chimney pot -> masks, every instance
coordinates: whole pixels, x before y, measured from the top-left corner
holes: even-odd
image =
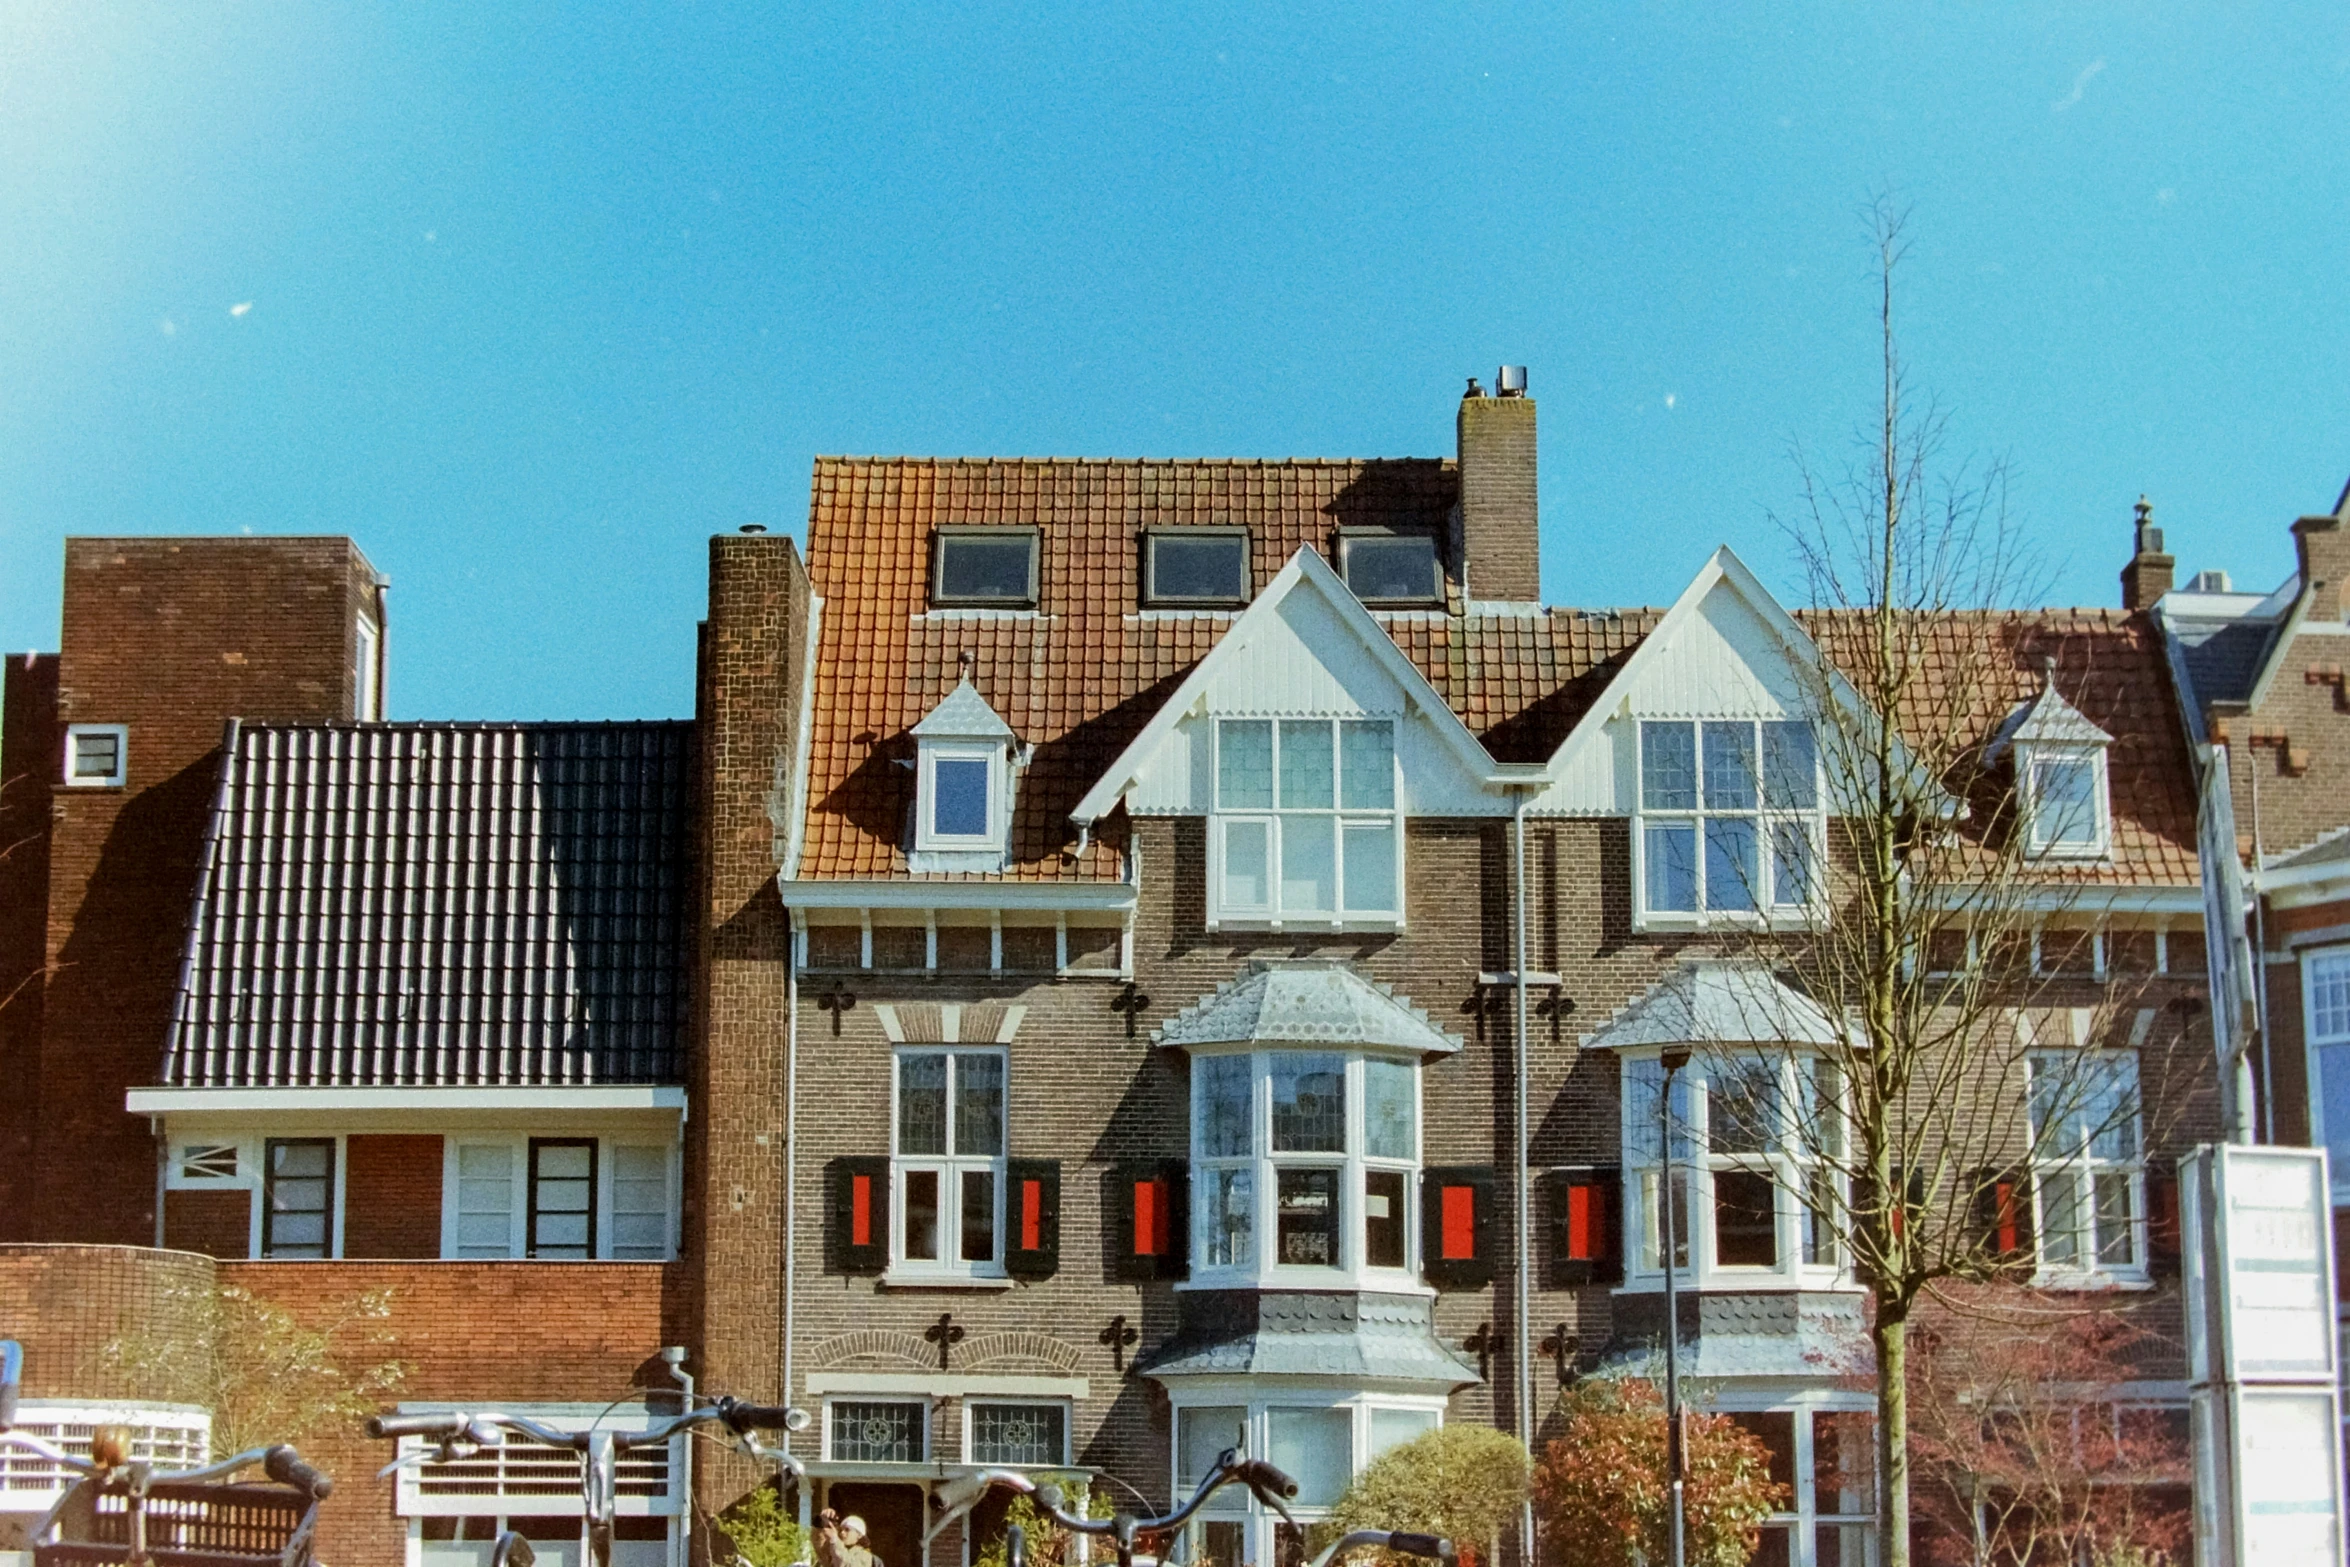
[[[2120,574],[2122,607],[2129,612],[2149,608],[2173,587],[2175,560],[2164,552],[2162,530],[2152,524],[2153,507],[2143,493],[2134,506],[2134,553]]]
[[[1496,386],[1498,395],[1505,397],[1524,397],[1527,391],[1527,367],[1522,365],[1502,365],[1497,369]]]

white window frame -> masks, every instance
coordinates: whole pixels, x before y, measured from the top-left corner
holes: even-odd
[[[1068,1469],[1071,1465],[1075,1442],[1073,1400],[1066,1398],[1041,1398],[968,1393],[962,1400],[960,1458],[963,1463],[1044,1470]],[[982,1405],[1058,1409],[1062,1417],[1062,1443],[1060,1456],[1043,1464],[1015,1465],[1002,1460],[982,1459],[976,1456],[976,1409]]]
[[[2107,859],[2111,853],[2111,809],[2106,746],[2102,744],[2060,744],[2029,742],[2015,745],[2017,776],[2023,809],[2027,857],[2038,860],[2091,861]],[[2085,844],[2063,844],[2043,840],[2040,806],[2040,769],[2047,764],[2087,762],[2092,770],[2091,802],[2094,819],[2092,841]]]
[[[174,1138],[171,1143],[166,1176],[166,1190],[254,1190],[258,1164],[256,1145],[251,1139],[236,1136]],[[235,1173],[225,1176],[190,1171],[187,1167],[189,1158],[201,1151],[229,1149],[235,1160]]]
[[[443,1134],[440,1257],[444,1260],[528,1262],[535,1266],[558,1266],[583,1260],[528,1257],[529,1147],[533,1139],[583,1137],[596,1143],[595,1257],[585,1260],[658,1263],[673,1260],[677,1254],[680,1218],[679,1155],[674,1138],[650,1133],[640,1136],[568,1132],[560,1128],[535,1128],[517,1131],[451,1132]],[[657,1148],[663,1152],[667,1214],[665,1254],[658,1258],[618,1257],[614,1255],[616,1152],[623,1147]],[[459,1248],[461,1148],[468,1147],[502,1147],[508,1155],[512,1197],[506,1211],[508,1239],[505,1253],[499,1257],[463,1257]]]
[[[1620,1107],[1624,1169],[1623,1249],[1626,1291],[1657,1291],[1663,1289],[1662,1185],[1667,1167],[1679,1178],[1675,1201],[1689,1260],[1674,1267],[1675,1283],[1688,1288],[1792,1287],[1837,1288],[1850,1284],[1851,1272],[1832,1216],[1826,1230],[1827,1262],[1803,1259],[1805,1212],[1820,1181],[1828,1188],[1817,1195],[1839,1208],[1850,1199],[1846,1181],[1830,1164],[1851,1133],[1841,1116],[1820,1121],[1833,1135],[1833,1143],[1818,1155],[1803,1147],[1805,1078],[1833,1063],[1817,1052],[1785,1047],[1755,1046],[1721,1050],[1694,1047],[1690,1062],[1674,1076],[1687,1116],[1674,1156],[1651,1163],[1642,1151],[1655,1135],[1655,1105],[1644,1101],[1644,1072],[1661,1070],[1659,1049],[1625,1052],[1620,1075]],[[1712,1079],[1730,1063],[1761,1063],[1775,1070],[1780,1109],[1776,1134],[1761,1153],[1715,1152],[1712,1145]],[[1766,1174],[1772,1181],[1776,1265],[1723,1265],[1718,1259],[1714,1220],[1716,1175],[1725,1171]]]
[[[1724,1414],[1787,1414],[1793,1416],[1793,1506],[1769,1516],[1762,1527],[1780,1530],[1794,1529],[1794,1544],[1786,1559],[1794,1567],[1816,1561],[1816,1530],[1821,1526],[1862,1528],[1865,1545],[1861,1560],[1845,1559],[1844,1567],[1873,1567],[1881,1558],[1881,1538],[1871,1497],[1866,1513],[1821,1512],[1817,1490],[1818,1472],[1814,1416],[1826,1414],[1875,1416],[1874,1396],[1862,1390],[1810,1390],[1782,1395],[1759,1389],[1743,1390],[1728,1382],[1713,1391],[1713,1411]],[[1874,1467],[1874,1441],[1863,1460]]]
[[[1302,1383],[1273,1392],[1239,1379],[1192,1379],[1171,1395],[1169,1473],[1170,1495],[1189,1496],[1190,1490],[1182,1485],[1181,1423],[1187,1410],[1238,1408],[1244,1411],[1241,1431],[1243,1456],[1271,1458],[1271,1416],[1272,1410],[1343,1411],[1350,1417],[1350,1475],[1358,1477],[1375,1457],[1371,1447],[1374,1415],[1382,1410],[1431,1415],[1431,1429],[1441,1429],[1448,1421],[1448,1405],[1445,1396],[1364,1391],[1343,1385]],[[1246,1561],[1277,1561],[1275,1529],[1282,1520],[1237,1486],[1220,1491],[1186,1527],[1186,1533],[1210,1522],[1243,1524]],[[1289,1508],[1304,1529],[1328,1515],[1328,1506],[1293,1501]]]
[[[61,763],[62,781],[67,788],[123,788],[127,787],[128,725],[106,723],[76,723],[66,725]],[[112,772],[103,774],[81,774],[76,769],[77,743],[83,736],[111,736],[116,742],[116,766]]]
[[[918,744],[918,802],[915,849],[919,852],[941,851],[994,852],[1004,849],[1009,824],[1006,748],[1000,741],[924,740]],[[936,829],[936,813],[938,805],[937,768],[941,760],[983,762],[986,769],[985,827],[979,834],[948,834]]]
[[[2098,1063],[2126,1064],[2131,1100],[2131,1155],[2119,1158],[2094,1154],[2095,1128],[2089,1128],[2088,1146],[2052,1150],[2041,1136],[2032,1136],[2032,1192],[2035,1243],[2039,1260],[2034,1282],[2047,1287],[2145,1283],[2149,1278],[2150,1246],[2143,1091],[2139,1057],[2135,1050],[2050,1048],[2029,1051],[2026,1058],[2028,1077],[2038,1078],[2042,1062],[2064,1061],[2069,1082],[2082,1083],[2088,1070]],[[2124,1179],[2131,1209],[2128,1227],[2132,1258],[2112,1264],[2100,1258],[2096,1200],[2100,1178]],[[2057,1182],[2069,1184],[2082,1225],[2076,1232],[2087,1259],[2063,1263],[2050,1261],[2049,1190]],[[2028,1083],[2026,1113],[2030,1115],[2030,1087]]]
[[[1008,1051],[1001,1046],[934,1042],[892,1049],[889,1112],[891,1167],[888,1281],[1008,1280],[1004,1261],[1011,1086]],[[949,1057],[944,1125],[950,1151],[936,1155],[908,1155],[899,1150],[902,1073],[908,1057],[937,1054]],[[960,1073],[952,1057],[993,1057],[999,1066],[1003,1088],[997,1153],[991,1155],[968,1155],[952,1152]],[[910,1259],[906,1251],[907,1177],[912,1172],[933,1172],[939,1176],[939,1258]],[[993,1256],[984,1262],[960,1259],[962,1181],[966,1174],[982,1171],[992,1174],[993,1218]]]
[[[1811,726],[1802,718],[1759,714],[1657,715],[1638,716],[1630,723],[1632,754],[1632,877],[1636,928],[1643,930],[1728,928],[1801,929],[1810,927],[1825,909],[1827,784],[1821,747],[1813,730],[1814,802],[1810,807],[1771,806],[1767,802],[1766,726],[1783,723]],[[1709,909],[1706,880],[1706,821],[1715,819],[1751,821],[1756,831],[1758,872],[1771,882],[1771,897],[1751,909]],[[1734,723],[1752,727],[1755,747],[1754,807],[1713,807],[1704,799],[1704,737],[1707,726]],[[1651,725],[1687,725],[1693,734],[1697,797],[1691,808],[1648,806],[1645,731]],[[1687,825],[1693,834],[1695,909],[1651,909],[1648,900],[1648,839],[1651,826]],[[1775,833],[1783,826],[1799,827],[1809,846],[1811,874],[1807,900],[1793,903],[1776,902]]]
[[[2323,1049],[2341,1046],[2345,1069],[2350,1071],[2350,945],[2307,949],[2300,954],[2304,1026],[2305,1080],[2311,1146],[2328,1148],[2329,1129],[2326,1124]],[[2338,1028],[2325,1028],[2319,1002],[2320,970],[2339,966],[2344,970],[2341,981],[2344,991]],[[2334,1205],[2350,1205],[2350,1159],[2329,1160]],[[2350,1139],[2350,1128],[2334,1129]]]
[[[1420,1182],[1425,1146],[1425,1081],[1420,1062],[1384,1052],[1302,1047],[1194,1052],[1191,1155],[1193,1174],[1191,1277],[1178,1288],[1288,1287],[1318,1289],[1356,1287],[1391,1293],[1431,1293],[1420,1277]],[[1271,1139],[1274,1063],[1286,1056],[1327,1056],[1341,1062],[1346,1102],[1341,1153],[1274,1152]],[[1339,1258],[1334,1267],[1283,1264],[1276,1259],[1278,1175],[1281,1168],[1327,1168],[1339,1171]],[[1204,1148],[1206,1074],[1199,1067],[1214,1059],[1244,1059],[1249,1065],[1249,1151],[1241,1155],[1208,1155]],[[1410,1159],[1367,1154],[1367,1077],[1374,1060],[1411,1073],[1414,1147]],[[1247,1264],[1211,1264],[1208,1240],[1217,1217],[1207,1197],[1216,1171],[1247,1170],[1250,1178],[1250,1257]],[[1403,1267],[1372,1267],[1367,1260],[1367,1175],[1374,1170],[1403,1173]]]
[[[853,1462],[863,1464],[893,1463],[898,1461],[860,1459],[840,1460],[834,1452],[833,1416],[837,1407],[846,1404],[885,1404],[913,1406],[920,1411],[916,1427],[919,1440],[918,1450],[912,1460],[906,1461],[908,1468],[929,1463],[937,1401],[930,1396],[893,1393],[842,1393],[825,1397],[822,1404],[820,1433],[822,1458],[828,1462]]]
[[[1405,927],[1408,878],[1401,743],[1404,726],[1399,713],[1271,715],[1219,714],[1211,722],[1208,909],[1205,926],[1210,929],[1257,929],[1400,930]],[[1284,824],[1309,819],[1331,822],[1331,909],[1287,911],[1281,897]],[[1284,726],[1328,724],[1333,748],[1332,805],[1290,807],[1280,803],[1280,751]],[[1270,728],[1273,804],[1226,807],[1222,797],[1222,757],[1227,724],[1264,724]],[[1345,807],[1344,725],[1381,724],[1388,728],[1390,761],[1389,807]],[[1394,871],[1388,910],[1347,909],[1346,840],[1349,831],[1385,830],[1392,835]],[[1227,899],[1225,869],[1228,836],[1236,825],[1264,832],[1267,902],[1238,906]]]

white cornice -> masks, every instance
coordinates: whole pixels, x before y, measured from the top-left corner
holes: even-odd
[[[683,1113],[687,1106],[686,1089],[675,1085],[560,1085],[556,1086],[274,1087],[203,1088],[133,1087],[126,1092],[126,1110],[133,1114],[162,1115],[216,1114],[356,1117],[461,1113],[468,1115],[553,1112],[572,1114],[631,1112]]]
[[[1123,911],[1134,906],[1138,890],[1131,883],[1114,881],[1041,882],[982,879],[946,881],[911,879],[879,880],[779,880],[777,889],[786,908],[829,909],[867,908],[1077,910]]]

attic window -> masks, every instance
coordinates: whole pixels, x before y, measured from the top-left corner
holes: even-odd
[[[2019,747],[2026,784],[2026,812],[2031,853],[2053,857],[2099,857],[2107,851],[2107,800],[2103,747],[2083,747],[2054,750],[2036,746]]]
[[[1014,737],[1011,730],[987,704],[966,676],[912,731],[917,744],[917,791],[914,845],[918,870],[981,869],[979,865],[961,862],[922,864],[925,855],[1001,854],[1008,825]]]
[[[77,724],[68,726],[65,757],[65,782],[71,787],[122,787],[126,780],[127,726],[108,724]]]
[[[1145,601],[1153,605],[1176,606],[1240,605],[1249,598],[1249,536],[1245,528],[1185,528],[1153,531],[1145,539]]]
[[[934,606],[1031,607],[1037,600],[1037,530],[1030,528],[992,527],[941,528],[935,536],[931,600]]]
[[[1366,605],[1423,605],[1441,602],[1442,586],[1435,536],[1422,531],[1346,530],[1339,539],[1340,571],[1352,591]]]

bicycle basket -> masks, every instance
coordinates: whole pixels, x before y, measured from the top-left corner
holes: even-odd
[[[81,1496],[69,1496],[53,1516],[55,1522],[34,1545],[35,1567],[121,1567],[133,1560],[133,1509],[143,1513],[147,1562],[162,1567],[306,1567],[310,1556],[319,1499],[286,1485],[153,1481],[140,1502],[122,1480],[102,1484],[91,1478],[80,1483]]]

